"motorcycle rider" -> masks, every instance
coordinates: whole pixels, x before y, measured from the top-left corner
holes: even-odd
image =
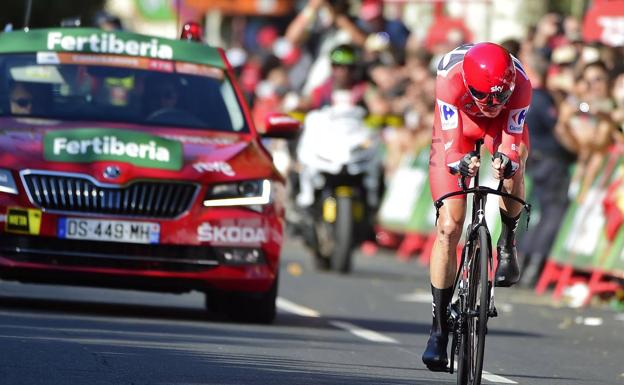
[[[349,91],[353,104],[363,104],[363,100],[366,88],[366,84],[362,79],[360,64],[360,55],[358,49],[354,46],[350,44],[341,44],[332,49],[330,53],[331,71],[331,76],[324,82],[312,90],[307,108],[311,110],[318,109],[324,106],[332,104],[332,96],[333,92],[342,90]]]
[[[351,44],[341,44],[330,50],[330,59],[332,70],[331,75],[325,82],[313,89],[306,103],[304,108],[311,111],[318,110],[324,107],[335,105],[346,107],[351,106],[362,106],[366,82],[360,81],[358,65],[360,61],[358,48]],[[297,206],[304,209],[310,208],[314,200],[314,193],[311,179],[316,171],[302,165],[299,175],[299,190],[296,197]],[[304,129],[314,129],[314,121],[318,120],[313,113],[312,119],[307,118],[304,122]],[[354,119],[364,119],[366,111],[360,108],[352,110]]]
[[[307,115],[304,121],[304,129],[297,148],[297,156],[300,164],[299,175],[299,191],[296,197],[297,206],[302,210],[305,218],[310,221],[311,217],[306,211],[310,209],[315,201],[313,179],[318,174],[319,170],[315,169],[315,158],[319,149],[325,144],[317,141],[318,134],[313,133],[328,127],[334,127],[339,139],[354,140],[365,132],[370,130],[370,139],[366,142],[371,150],[377,147],[381,140],[378,132],[371,131],[365,122],[368,112],[364,99],[366,83],[361,80],[360,55],[358,50],[354,45],[343,44],[334,48],[330,54],[330,60],[332,64],[332,76],[324,83],[312,91],[309,105],[312,109]],[[371,215],[367,219],[370,223],[365,236],[369,238],[373,235],[372,219],[379,205],[380,198],[382,174],[381,161],[374,158],[363,182],[367,193],[366,200],[368,211]],[[347,146],[358,143],[343,143]]]
[[[491,43],[480,43],[463,45],[448,53],[440,61],[437,69],[435,116],[430,156],[429,174],[432,196],[435,201],[446,193],[457,190],[459,177],[473,178],[480,166],[480,160],[474,150],[476,140],[483,139],[493,157],[491,165],[495,179],[504,180],[503,190],[524,199],[524,167],[529,148],[528,128],[525,123],[526,114],[531,100],[531,84],[520,62],[499,45]],[[466,209],[465,195],[447,199],[440,210],[435,243],[432,252],[430,270],[433,316],[431,332],[422,359],[430,371],[446,371],[448,362],[447,349],[449,328],[447,324],[447,308],[451,300],[457,265],[456,247],[461,236]],[[519,275],[515,244],[515,233],[522,208],[516,201],[502,198],[499,203],[502,222],[502,230],[497,243],[498,265],[495,275],[496,286],[508,287],[517,282]]]

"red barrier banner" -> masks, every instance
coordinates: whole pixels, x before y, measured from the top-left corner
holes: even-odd
[[[583,31],[582,29],[583,39],[587,42],[591,42],[598,41],[611,46],[624,46],[624,0],[595,0],[592,6],[586,14],[583,23]]]

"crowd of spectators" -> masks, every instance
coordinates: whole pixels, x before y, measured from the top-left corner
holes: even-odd
[[[468,41],[469,37],[460,30],[449,33],[446,40],[433,45],[425,44],[423,37],[410,32],[400,19],[386,18],[382,0],[363,0],[354,13],[349,0],[310,0],[282,29],[268,24],[257,30],[254,48],[244,47],[246,58],[235,63],[255,118],[259,124],[265,112],[275,110],[300,115],[331,102],[331,91],[339,87],[352,89],[354,101],[367,108],[370,128],[382,130],[385,148],[385,179],[390,180],[404,158],[411,156],[428,147],[433,123],[435,69],[442,54]],[[524,257],[526,272],[523,282],[527,285],[534,284],[551,247],[570,199],[583,200],[610,147],[623,140],[624,118],[624,50],[593,42],[584,42],[581,36],[581,21],[571,16],[548,13],[520,39],[508,39],[500,43],[523,62],[535,90],[534,100],[528,116],[532,146],[527,171],[534,181],[534,193],[543,214],[538,225],[521,240],[520,251]],[[331,59],[332,48],[346,45],[353,48],[357,56],[357,63],[345,65]]]

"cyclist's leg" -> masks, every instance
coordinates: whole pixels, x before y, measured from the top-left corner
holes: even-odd
[[[432,308],[432,327],[426,349],[423,354],[422,359],[430,370],[446,370],[448,364],[447,349],[449,331],[447,322],[446,311],[451,300],[457,262],[456,248],[460,238],[464,220],[466,207],[465,197],[458,197],[446,200],[441,208],[436,230],[436,239],[432,249],[430,269],[431,287],[433,299]],[[429,169],[430,186],[434,200],[444,194],[458,189],[457,177],[450,174],[447,170],[443,160],[443,149],[438,148],[441,142],[434,140],[432,144],[432,156]]]
[[[502,197],[499,201],[500,212],[502,225],[501,229],[501,233],[497,243],[498,266],[495,276],[495,282],[497,286],[506,287],[513,285],[520,279],[520,271],[517,259],[517,252],[515,242],[515,235],[522,209],[522,205],[511,199]],[[528,130],[524,130],[524,135],[523,142],[520,146],[520,164],[518,169],[512,178],[504,180],[503,185],[503,190],[511,194],[523,199],[525,198],[525,187],[524,180],[526,160],[528,156],[529,149]],[[495,148],[499,145],[495,143]]]

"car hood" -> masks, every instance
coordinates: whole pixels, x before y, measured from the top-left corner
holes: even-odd
[[[104,183],[123,184],[133,179],[161,178],[207,182],[260,178],[280,178],[268,153],[251,134],[222,133],[214,131],[106,123],[76,122],[71,123],[36,119],[19,119],[1,118],[0,123],[0,167],[15,170],[41,170],[56,172],[87,174]]]

